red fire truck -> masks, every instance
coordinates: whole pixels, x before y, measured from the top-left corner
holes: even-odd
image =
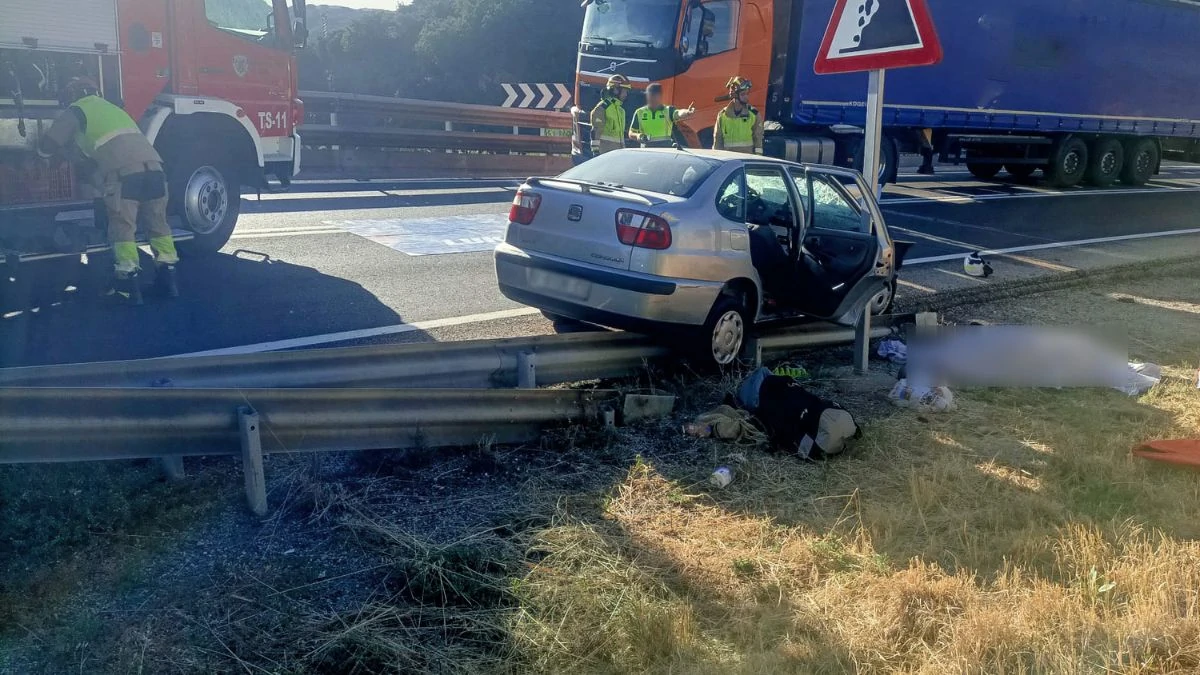
[[[241,188],[286,187],[299,168],[301,142],[295,128],[304,119],[293,52],[306,43],[305,0],[239,0],[0,0],[0,256],[10,273],[0,275],[0,287],[16,278],[15,268],[40,260],[70,261],[106,250],[105,234],[96,224],[93,189],[70,164],[46,164],[35,155],[38,140],[61,111],[61,91],[74,76],[88,76],[100,84],[102,96],[125,107],[163,157],[169,180],[171,220],[184,253],[214,252],[228,242],[239,216]]]

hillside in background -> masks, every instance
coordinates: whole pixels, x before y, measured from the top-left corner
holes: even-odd
[[[309,5],[310,47],[298,55],[301,89],[333,91],[498,105],[505,97],[501,83],[571,83],[574,78],[577,43],[584,12],[576,0],[414,0],[399,4],[396,10],[356,10],[334,5]]]
[[[331,33],[347,28],[356,20],[369,16],[380,10],[364,10],[335,5],[308,5],[308,13],[310,29],[314,36],[321,36],[324,29]]]

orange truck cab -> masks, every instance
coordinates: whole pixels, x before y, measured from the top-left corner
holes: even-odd
[[[725,83],[735,74],[752,80],[751,104],[762,111],[766,105],[768,75],[771,68],[773,41],[774,0],[594,0],[588,3],[578,53],[577,68],[574,153],[586,152],[588,114],[599,100],[607,79],[616,72],[628,77],[639,91],[654,81],[663,85],[664,100],[677,107],[696,106],[697,115],[680,125],[680,132],[689,147],[710,147],[716,115],[727,103],[714,100],[726,94]],[[627,116],[632,120],[632,111],[644,104],[643,96],[637,91],[626,100]]]

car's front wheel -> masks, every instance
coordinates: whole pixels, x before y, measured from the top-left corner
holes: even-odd
[[[707,364],[720,368],[726,368],[736,363],[742,355],[750,328],[750,323],[745,305],[740,299],[724,294],[715,304],[704,326],[697,344],[697,348]]]
[[[875,295],[869,303],[872,315],[876,316],[886,314],[892,307],[894,303],[897,287],[897,282],[893,279],[886,288]]]

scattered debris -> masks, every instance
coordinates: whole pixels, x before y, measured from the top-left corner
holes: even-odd
[[[1143,394],[1161,381],[1162,373],[1161,367],[1156,364],[1136,363],[1129,363],[1128,381],[1123,384],[1112,387],[1131,396]]]
[[[900,379],[893,388],[888,397],[893,404],[903,408],[915,409],[924,412],[938,413],[953,411],[956,407],[953,394],[948,387],[932,387],[910,386],[907,379]]]
[[[722,405],[697,417],[693,423],[685,425],[683,430],[686,435],[701,438],[709,438],[757,445],[766,443],[766,436],[754,426],[749,412],[726,405]]]
[[[812,376],[802,365],[780,364],[771,372],[775,375],[785,377],[790,377],[797,380],[808,379]]]
[[[624,425],[644,419],[668,417],[674,409],[676,397],[671,395],[626,394],[624,401],[622,418]]]
[[[1200,440],[1194,439],[1176,439],[1172,440],[1160,440],[1145,442],[1132,449],[1134,455],[1154,461],[1183,466],[1188,466],[1200,468]]]
[[[734,475],[732,469],[727,466],[719,466],[710,476],[709,481],[715,486],[722,489],[728,486],[733,480]]]
[[[994,270],[990,264],[982,257],[981,252],[976,251],[968,255],[964,259],[964,272],[968,275],[974,277],[986,278],[992,275]]]
[[[894,337],[890,337],[880,341],[877,350],[878,356],[891,362],[898,365],[904,365],[907,361],[908,349],[906,344],[898,338]]]

